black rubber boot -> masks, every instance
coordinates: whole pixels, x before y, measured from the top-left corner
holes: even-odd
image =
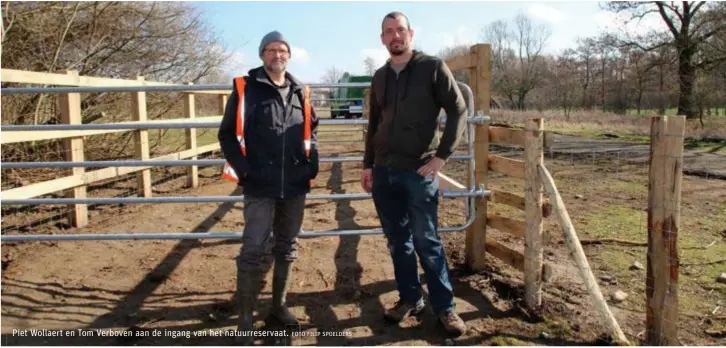
[[[290,286],[291,278],[290,280],[292,262],[287,261],[280,257],[277,257],[274,264],[272,297],[272,308],[270,312],[270,317],[274,318],[281,324],[285,326],[296,326],[300,325],[296,317],[290,312],[286,306],[286,298],[287,292]]]
[[[257,297],[259,293],[263,276],[262,272],[257,270],[253,271],[240,271],[238,268],[237,277],[237,304],[239,316],[237,322],[237,334],[235,337],[235,341],[238,345],[249,346],[253,345],[254,341],[254,336],[250,333],[253,330],[254,320],[253,316],[254,306],[257,301]]]

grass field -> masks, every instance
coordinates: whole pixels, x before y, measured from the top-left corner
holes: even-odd
[[[639,115],[637,109],[629,109],[627,114],[631,116],[652,116],[660,114],[657,109],[641,109]],[[720,107],[722,108],[714,108],[710,109],[712,113],[712,116],[726,116],[726,108]],[[672,115],[677,115],[677,108],[669,108],[665,110],[665,115],[669,116]],[[704,109],[704,116],[706,116],[708,111]]]
[[[609,139],[616,138],[623,141],[648,143],[650,139],[650,117],[638,116],[627,116],[601,112],[573,112],[568,118],[561,112],[554,111],[536,112],[523,112],[507,110],[492,110],[492,124],[503,123],[511,126],[524,127],[524,120],[531,118],[544,118],[544,129],[558,133],[594,139]],[[726,154],[726,144],[723,139],[726,138],[726,117],[720,116],[704,117],[704,126],[702,127],[698,119],[688,120],[685,133],[686,140],[685,149],[700,149],[706,151]]]

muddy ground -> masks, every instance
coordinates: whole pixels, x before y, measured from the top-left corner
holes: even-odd
[[[108,241],[3,243],[2,343],[9,345],[230,345],[233,338],[216,335],[234,328],[235,257],[241,245],[235,240],[150,240],[142,241]],[[543,286],[543,307],[537,312],[524,310],[522,274],[488,255],[486,270],[471,273],[464,265],[464,232],[443,233],[457,299],[457,310],[470,328],[459,338],[447,338],[429,311],[421,320],[410,319],[396,326],[382,322],[381,311],[396,301],[393,271],[383,236],[320,237],[300,240],[300,258],[294,266],[293,283],[288,300],[293,311],[302,319],[304,335],[284,344],[305,345],[587,345],[607,343],[607,333],[562,242],[562,231],[552,216],[545,220],[545,260],[555,267],[554,277]],[[647,165],[620,150],[611,153],[590,151],[600,145],[587,142],[580,154],[557,146],[547,153],[545,163],[554,176],[581,239],[615,238],[646,242]],[[704,333],[725,327],[726,285],[714,282],[725,263],[708,263],[726,255],[726,182],[713,176],[685,176],[683,183],[681,262],[694,265],[681,266],[681,314],[678,333],[684,345],[724,345],[724,339]],[[244,227],[239,203],[235,204],[174,204],[105,206],[94,209],[89,226],[79,229],[63,229],[62,224],[34,227],[32,233],[61,233],[238,232]],[[594,272],[628,339],[640,345],[645,327],[645,270],[632,267],[636,260],[646,266],[646,247],[611,244],[586,244],[585,250]],[[356,201],[307,201],[305,231],[379,227],[371,200]],[[156,185],[156,195],[190,196],[238,195],[235,186],[218,178],[218,168],[201,169],[200,188],[182,189],[183,177]],[[312,193],[360,193],[358,163],[323,164]],[[463,201],[445,199],[440,209],[440,225],[451,226],[465,222]],[[491,174],[489,186],[523,194],[523,181]],[[360,145],[325,145],[324,156],[360,156]],[[270,298],[271,277],[271,273],[259,301],[258,326],[262,329]],[[30,329],[73,330],[73,337],[31,337]],[[489,228],[487,234],[520,251],[524,242]],[[445,168],[445,173],[465,183],[464,162],[451,161]],[[490,211],[523,220],[523,212],[490,203]],[[630,295],[624,302],[613,303],[609,296],[618,289]],[[493,146],[491,152],[521,157],[521,151]],[[105,337],[94,331],[128,333],[132,337]],[[709,167],[726,164],[723,157],[716,154]],[[282,342],[260,339],[258,343],[274,344]],[[122,190],[131,182],[108,188]],[[192,332],[207,332],[203,338]]]

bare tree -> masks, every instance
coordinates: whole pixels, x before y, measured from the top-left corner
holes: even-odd
[[[374,74],[377,69],[377,65],[375,60],[373,57],[367,56],[364,61],[365,73],[370,76],[374,75]]]
[[[213,78],[229,55],[220,44],[216,35],[202,20],[201,13],[190,4],[177,2],[4,2],[2,14],[2,50],[3,68],[55,73],[76,70],[81,75],[132,79],[139,75],[148,80],[175,83],[198,82],[205,78]],[[2,104],[3,124],[47,123],[57,123],[56,95],[4,95]],[[82,93],[82,123],[130,121],[129,95],[125,93]],[[88,159],[121,158],[129,154],[133,132],[89,136],[86,145]],[[4,147],[3,160],[10,158],[29,160],[45,159],[50,161],[60,155],[54,147],[57,142],[14,143]],[[181,116],[181,92],[147,93],[147,111],[149,119]],[[159,142],[165,133],[160,133],[156,138]]]
[[[348,73],[340,70],[334,66],[327,69],[322,79],[324,83],[333,84],[338,84],[343,77],[348,76]],[[333,99],[338,98],[341,94],[345,93],[345,90],[341,88],[330,88],[327,93],[326,99]],[[330,105],[337,105],[337,102],[333,101]]]
[[[323,77],[323,82],[328,83],[338,83],[338,82],[343,76],[343,71],[339,70],[334,66],[332,67],[327,69]]]
[[[649,59],[648,53],[638,50],[628,50],[628,80],[636,82],[630,84],[635,91],[634,96],[635,107],[639,116],[642,108],[643,97],[649,82],[651,81],[651,72],[657,65],[657,60]]]
[[[598,69],[595,76],[599,77],[600,89],[600,93],[599,97],[600,101],[600,106],[602,110],[608,110],[608,92],[612,91],[610,89],[614,73],[614,62],[617,56],[617,50],[612,37],[607,34],[602,34],[594,40],[596,53],[598,61]]]
[[[593,103],[589,90],[593,77],[594,64],[596,47],[596,41],[592,38],[578,39],[578,48],[576,52],[576,58],[579,62],[581,67],[577,70],[581,72],[580,77],[579,77],[582,90],[582,96],[581,105],[588,110],[592,109]]]
[[[656,2],[609,2],[605,8],[616,13],[630,12],[630,20],[639,20],[651,15],[656,15],[661,18],[664,26],[662,31],[653,32],[646,35],[639,35],[622,39],[623,44],[637,47],[646,51],[651,51],[666,45],[672,45],[678,53],[679,98],[678,103],[678,113],[690,117],[696,116],[693,107],[693,88],[697,70],[702,69],[726,59],[726,52],[712,57],[706,57],[702,56],[697,60],[699,50],[711,37],[726,29],[726,22],[723,18],[726,13],[724,4],[710,3],[705,1],[695,2],[681,2],[683,3],[655,1]],[[670,39],[664,39],[663,31],[670,33]]]
[[[578,52],[571,50],[566,50],[562,55],[558,57],[552,62],[553,66],[549,71],[549,84],[550,98],[556,108],[561,108],[563,111],[567,120],[569,121],[570,114],[577,102],[581,98],[578,91],[582,91],[579,85],[578,69],[579,65],[577,60]]]
[[[446,47],[440,50],[437,55],[440,58],[444,60],[463,55],[467,55],[470,54],[470,47],[466,45],[454,45],[456,46]],[[452,72],[456,80],[464,83],[468,83],[468,71],[462,70],[458,70]]]
[[[482,35],[485,41],[492,44],[492,70],[493,90],[507,97],[514,106],[519,109],[526,109],[526,95],[543,82],[546,66],[542,57],[542,51],[550,35],[548,26],[535,26],[529,18],[520,13],[516,17],[514,21],[514,30],[509,30],[507,22],[497,21],[491,24],[482,31]]]

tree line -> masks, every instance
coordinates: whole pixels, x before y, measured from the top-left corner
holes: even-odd
[[[512,22],[500,20],[487,25],[482,31],[481,40],[491,45],[492,93],[498,104],[514,109],[559,109],[568,114],[573,110],[599,110],[625,114],[662,113],[675,108],[677,113],[691,118],[706,115],[726,114],[726,42],[726,3],[706,2],[612,2],[604,4],[603,9],[623,16],[630,21],[636,21],[652,15],[659,18],[660,27],[647,33],[636,35],[622,30],[603,33],[596,37],[579,38],[575,47],[553,55],[542,53],[550,39],[550,29],[545,25],[536,25],[527,17],[520,13]],[[469,46],[447,47],[437,54],[443,58],[469,53]],[[457,78],[467,81],[466,72],[456,72]]]

